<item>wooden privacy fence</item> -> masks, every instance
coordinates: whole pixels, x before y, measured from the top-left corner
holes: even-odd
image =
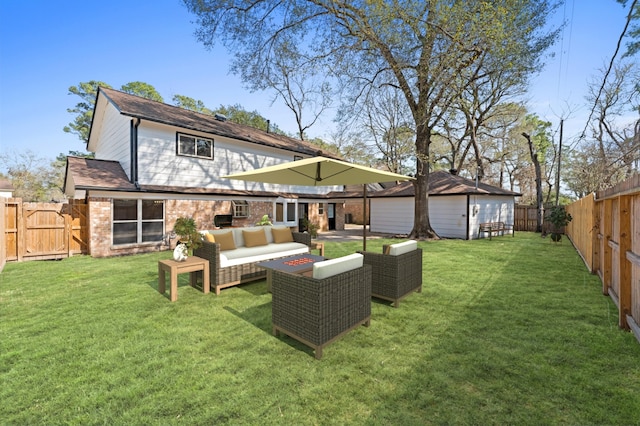
[[[10,198],[3,201],[4,227],[2,231],[4,240],[4,256],[7,261],[40,260],[65,258],[77,254],[87,254],[87,205],[83,202],[73,201],[69,203],[23,203],[21,199]]]
[[[570,205],[567,209],[574,219],[567,227],[567,234],[591,271],[601,278],[603,294],[610,296],[619,309],[619,326],[624,329],[631,329],[640,342],[640,175],[637,175],[614,187],[584,198]]]
[[[538,210],[536,206],[526,205],[515,205],[514,214],[514,231],[520,231],[537,232],[537,212]],[[545,207],[544,213],[546,217],[543,220],[542,232],[547,233],[551,233],[551,224],[545,219],[551,213],[551,208]]]

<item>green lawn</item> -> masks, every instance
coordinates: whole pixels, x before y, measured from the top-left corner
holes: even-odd
[[[403,301],[398,309],[374,300],[371,326],[358,328],[325,349],[322,361],[315,360],[311,350],[291,339],[271,336],[271,300],[264,281],[223,290],[220,296],[204,294],[188,286],[188,275],[181,276],[178,302],[172,303],[157,292],[157,260],[171,257],[170,252],[102,259],[76,257],[60,261],[9,263],[0,275],[0,424],[107,424],[111,425],[222,424],[377,424],[400,425],[447,424],[518,424],[621,425],[640,424],[640,345],[633,335],[617,329],[617,307],[602,293],[598,278],[589,274],[568,240],[557,246],[535,234],[518,233],[514,239],[509,236],[475,241],[445,240],[419,243],[424,251],[424,289]],[[361,250],[361,243],[326,243],[326,256],[335,257]],[[387,240],[368,240],[368,250],[378,251]]]

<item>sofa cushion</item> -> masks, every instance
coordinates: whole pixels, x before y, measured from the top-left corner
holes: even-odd
[[[242,231],[244,242],[244,246],[247,247],[265,246],[267,243],[266,235],[264,229],[261,229],[253,231],[245,230]]]
[[[385,254],[396,256],[410,252],[417,249],[417,241],[411,240],[400,243],[393,244],[387,247],[388,250]]]
[[[277,244],[289,242],[293,242],[294,240],[290,228],[286,227],[281,228],[272,228],[271,230],[273,237],[273,242]]]
[[[358,268],[363,266],[363,255],[359,253],[355,253],[353,254],[334,259],[313,263],[313,278],[318,279],[326,278],[351,270]]]
[[[236,245],[234,241],[233,235],[231,231],[220,233],[215,233],[215,239],[218,244],[220,244],[220,250],[232,250],[236,248]]]
[[[303,243],[290,242],[292,243],[270,244],[265,246],[247,247],[238,247],[237,249],[226,251],[221,251],[219,257],[220,262],[219,267],[221,268],[269,260],[277,258],[301,254],[309,252],[309,247]]]

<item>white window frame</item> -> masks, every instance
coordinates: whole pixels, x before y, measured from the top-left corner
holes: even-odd
[[[164,200],[132,199],[111,199],[111,245],[120,247],[121,246],[147,244],[156,244],[163,241],[165,226],[166,208],[166,204]],[[117,224],[127,224],[125,223],[136,224],[136,242],[114,243],[114,230]],[[136,201],[136,219],[115,219],[115,203],[119,201]],[[158,219],[143,219],[143,201],[149,201],[162,204],[162,218]],[[161,223],[161,231],[158,237],[158,239],[143,241],[143,224]]]
[[[249,203],[245,200],[232,200],[233,212],[233,217],[244,218],[248,217],[249,215]]]
[[[274,202],[273,209],[273,213],[274,223],[282,225],[291,226],[296,226],[298,219],[298,203],[297,199],[291,199],[279,198]],[[282,216],[279,221],[278,209],[278,205],[282,205]],[[293,218],[288,214],[289,213],[293,213]]]
[[[176,133],[176,149],[177,155],[205,159],[213,159],[214,147],[214,140],[212,139],[185,133]],[[183,139],[193,138],[193,152],[182,152],[183,143]],[[198,142],[209,142],[209,155],[202,155],[198,153]]]

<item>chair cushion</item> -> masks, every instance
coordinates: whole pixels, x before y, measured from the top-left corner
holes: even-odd
[[[274,243],[278,243],[293,242],[294,240],[290,228],[286,227],[280,228],[275,228],[274,226],[271,230],[273,237]]]
[[[253,247],[267,245],[267,240],[266,235],[264,229],[258,229],[260,230],[251,231],[243,230],[242,234],[243,234],[244,243],[245,247]]]
[[[313,263],[313,273],[312,277],[316,279],[321,279],[326,278],[351,270],[358,268],[363,266],[363,255],[358,253],[353,254],[334,259]]]
[[[232,250],[236,248],[235,241],[234,243],[233,235],[231,231],[220,233],[215,233],[215,239],[218,244],[220,244],[220,250]]]
[[[203,235],[206,241],[211,243],[215,243],[215,238],[213,234],[208,233],[204,233]]]
[[[417,241],[414,240],[411,240],[400,243],[393,244],[388,247],[388,253],[384,253],[395,256],[403,254],[417,249]]]

